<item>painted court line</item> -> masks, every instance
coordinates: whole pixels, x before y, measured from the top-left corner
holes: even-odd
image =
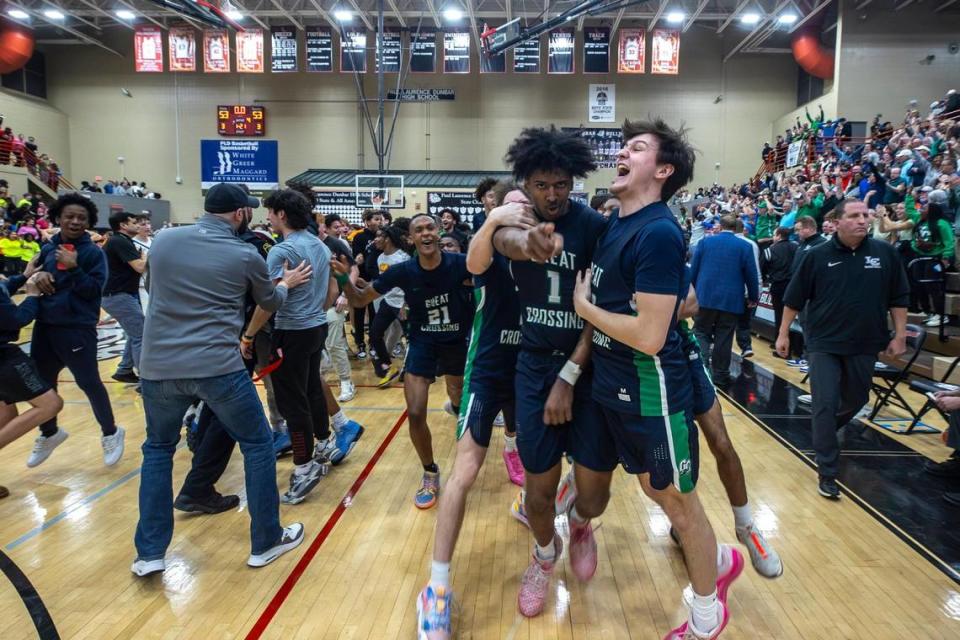
[[[269,603],[246,636],[246,640],[254,640],[261,637],[316,555],[376,465],[389,445],[391,444],[407,417],[407,410],[404,410],[392,428],[385,437],[379,447],[335,509]]]

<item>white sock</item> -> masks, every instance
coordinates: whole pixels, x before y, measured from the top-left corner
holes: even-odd
[[[753,522],[752,512],[749,501],[742,506],[733,506],[732,508],[735,519],[735,527],[738,529],[744,529],[750,526]]]
[[[725,545],[718,544],[717,549],[717,560],[718,574],[722,574],[729,570],[732,560],[729,553],[728,553]]]
[[[544,562],[553,562],[556,558],[556,549],[552,540],[545,548],[535,542],[535,553],[538,559]]]
[[[516,435],[511,436],[505,434],[504,438],[505,448],[506,452],[513,452],[517,450]]]
[[[347,424],[348,420],[341,408],[341,410],[334,414],[331,418],[333,428],[338,431]]]
[[[704,636],[708,635],[716,629],[720,622],[719,604],[716,589],[710,595],[702,596],[694,592],[690,620],[692,625],[698,634]]]
[[[312,465],[312,460],[304,464],[298,465],[295,466],[294,473],[297,475],[304,475],[308,473]]]
[[[587,523],[589,519],[580,516],[574,505],[570,510],[568,516],[568,520],[577,524],[581,525]]]
[[[433,585],[442,586],[449,589],[449,583],[450,563],[432,561],[430,583]]]

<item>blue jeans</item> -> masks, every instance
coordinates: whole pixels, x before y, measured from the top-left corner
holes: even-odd
[[[118,322],[126,335],[126,342],[122,358],[117,371],[128,372],[136,368],[139,372],[139,367],[143,333],[144,317],[138,294],[134,294],[121,292],[102,297],[101,307]]]
[[[198,399],[203,400],[219,418],[226,430],[239,444],[244,460],[245,484],[251,521],[251,547],[253,555],[263,553],[278,543],[283,535],[279,520],[279,498],[276,482],[276,462],[271,431],[255,388],[246,370],[241,370],[234,373],[210,378],[162,380],[141,380],[146,419],[146,440],[142,447],[143,459],[139,497],[140,518],[135,535],[135,543],[139,559],[152,560],[163,558],[172,538],[174,526],[172,476],[173,458],[182,428],[183,416],[190,404]]]

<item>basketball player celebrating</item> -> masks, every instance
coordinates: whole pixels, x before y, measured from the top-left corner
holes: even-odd
[[[439,469],[434,460],[431,434],[426,419],[429,388],[437,376],[445,376],[446,390],[454,411],[458,412],[463,383],[467,331],[472,310],[461,290],[470,277],[464,255],[440,252],[438,225],[432,217],[423,214],[412,217],[410,224],[410,236],[417,253],[417,259],[396,264],[382,274],[371,285],[359,280],[354,285],[349,278],[349,266],[345,260],[332,260],[331,264],[337,280],[354,308],[364,307],[397,286],[403,290],[408,308],[409,342],[405,364],[404,389],[411,439],[424,470],[421,485],[414,498],[415,506],[421,509],[431,508],[436,503],[440,484]]]
[[[526,197],[512,182],[502,182],[493,187],[499,196],[498,207],[492,210],[473,238],[467,258],[467,266],[474,275],[476,309],[469,343],[463,394],[457,428],[457,452],[450,478],[440,499],[430,583],[422,590],[417,602],[419,634],[433,639],[450,637],[452,630],[450,616],[452,596],[449,585],[450,562],[463,520],[467,494],[476,479],[487,452],[495,416],[503,410],[508,441],[503,453],[511,480],[522,486],[524,473],[516,451],[513,377],[507,373],[515,371],[520,333],[520,312],[519,303],[506,259],[493,251],[492,236],[501,225],[530,229],[536,223]]]
[[[638,475],[642,489],[666,512],[682,541],[693,591],[688,621],[667,635],[666,640],[716,639],[729,621],[726,599],[727,588],[742,568],[742,558],[736,549],[719,546],[695,490],[698,474],[698,440],[692,412],[693,390],[683,342],[677,330],[677,312],[685,291],[685,250],[682,231],[664,202],[692,178],[694,154],[682,131],[675,131],[659,120],[652,122],[624,122],[623,137],[626,142],[617,157],[617,175],[610,189],[623,203],[595,249],[592,267],[578,278],[574,302],[578,313],[595,328],[593,336],[596,379],[592,394],[602,408],[599,429],[607,431],[616,444],[618,456],[628,472]]]
[[[561,552],[562,542],[554,527],[554,505],[561,473],[561,459],[565,453],[572,454],[578,495],[569,510],[571,566],[579,580],[590,580],[597,567],[597,548],[589,518],[601,515],[609,499],[609,483],[617,461],[613,444],[606,432],[595,427],[597,409],[591,397],[591,372],[587,370],[592,329],[575,314],[572,297],[576,274],[589,266],[592,250],[606,222],[598,213],[569,198],[574,177],[583,177],[596,167],[589,147],[576,135],[549,128],[524,129],[505,155],[515,178],[521,180],[540,223],[532,229],[501,227],[494,236],[494,247],[509,260],[519,297],[522,317],[521,345],[515,381],[518,448],[525,471],[526,511],[536,546],[521,582],[518,603],[522,615],[535,616],[542,612],[552,572]]]

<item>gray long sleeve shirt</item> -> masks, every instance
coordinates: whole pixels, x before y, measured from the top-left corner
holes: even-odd
[[[252,245],[239,239],[228,222],[207,213],[194,225],[164,230],[154,239],[148,259],[150,305],[146,313],[140,369],[141,377],[150,380],[206,378],[232,373],[245,369],[239,350],[239,339],[243,327],[245,294],[249,291],[257,304],[269,311],[275,311],[285,302],[287,287],[276,287],[268,276],[266,264]]]

